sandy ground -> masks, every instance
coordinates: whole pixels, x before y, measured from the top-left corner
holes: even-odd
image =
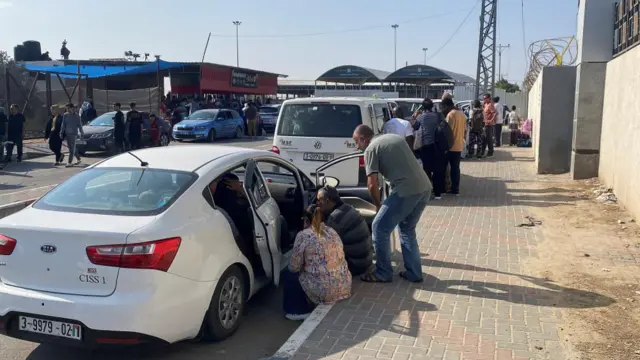
[[[533,229],[539,235],[538,258],[527,260],[524,265],[527,272],[552,284],[593,293],[592,297],[574,296],[569,290],[557,300],[572,305],[563,307],[563,325],[561,331],[569,352],[568,360],[619,360],[640,359],[640,267],[640,227],[621,206],[614,202],[597,200],[597,190],[603,188],[594,180],[576,182],[562,176],[540,176],[540,182],[523,185],[528,193],[538,198],[540,206],[531,208],[532,217],[542,222]]]

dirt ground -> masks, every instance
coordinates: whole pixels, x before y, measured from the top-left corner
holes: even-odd
[[[640,226],[614,201],[597,199],[604,188],[594,180],[580,181],[570,181],[567,177],[541,176],[539,183],[522,185],[539,199],[541,206],[530,208],[534,219],[543,222],[531,230],[539,234],[538,258],[525,261],[525,270],[532,275],[560,286],[594,293],[593,298],[573,297],[570,291],[563,293],[561,301],[572,305],[563,307],[563,325],[561,332],[570,354],[569,360],[619,360],[640,359],[640,252]],[[608,299],[607,304],[598,304],[603,298]]]

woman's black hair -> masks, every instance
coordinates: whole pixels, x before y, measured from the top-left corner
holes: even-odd
[[[434,105],[432,100],[428,98],[425,98],[422,103],[423,110],[424,109],[428,111],[432,111]]]

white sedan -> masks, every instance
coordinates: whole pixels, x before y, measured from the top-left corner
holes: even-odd
[[[280,272],[288,263],[288,255],[295,235],[302,227],[301,212],[315,198],[316,184],[290,163],[271,152],[235,147],[196,145],[187,147],[166,147],[145,149],[112,157],[96,164],[70,178],[25,209],[0,220],[0,331],[9,336],[31,341],[93,347],[106,344],[134,344],[157,341],[169,343],[198,338],[218,340],[230,336],[239,326],[246,301],[262,287],[279,281]],[[348,188],[342,199],[353,204],[371,221],[376,209],[367,200],[367,188]],[[333,165],[363,154],[350,154],[321,166],[317,173]]]

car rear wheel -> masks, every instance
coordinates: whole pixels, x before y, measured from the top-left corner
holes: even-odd
[[[245,290],[245,277],[240,268],[234,265],[225,271],[217,283],[209,308],[205,317],[204,331],[204,339],[212,341],[217,341],[222,340],[232,335],[240,325],[246,301]]]
[[[214,142],[216,137],[215,130],[213,129],[211,129],[208,134],[207,139],[208,142]]]
[[[159,141],[159,145],[162,146],[168,146],[170,142],[169,138],[166,134],[162,134],[160,137]]]
[[[244,134],[244,129],[243,131],[242,127],[238,126],[236,129],[235,136],[237,138],[239,138],[243,136]]]

